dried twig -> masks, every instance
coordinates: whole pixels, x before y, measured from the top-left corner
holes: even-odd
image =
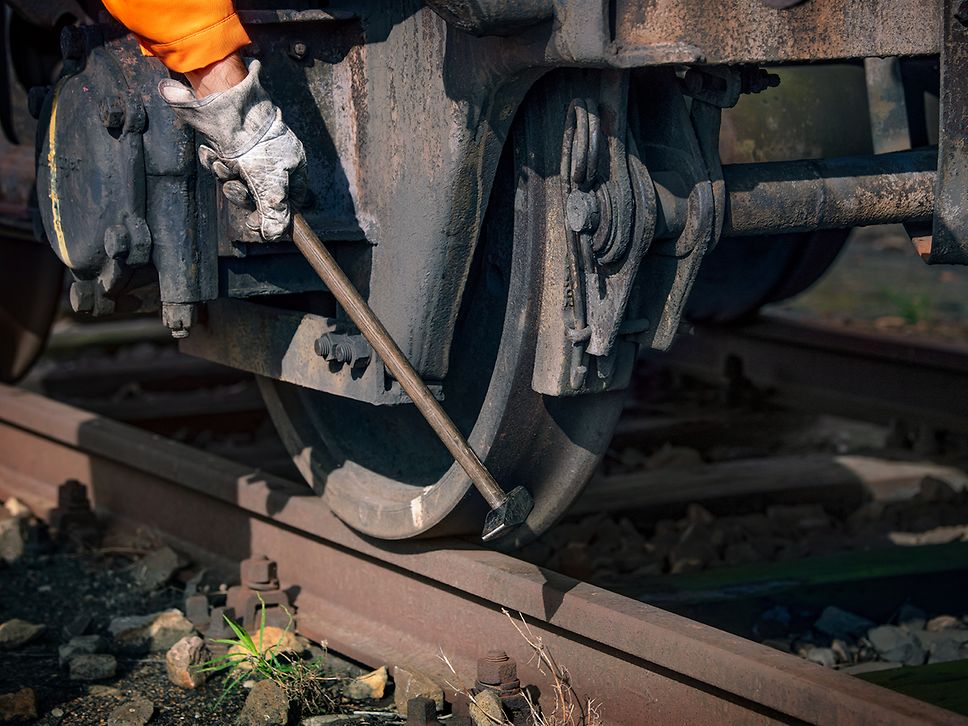
[[[526,690],[525,695],[531,711],[532,719],[536,726],[600,726],[602,722],[599,705],[591,699],[582,699],[571,684],[569,671],[563,665],[559,664],[540,636],[535,634],[523,616],[519,612],[520,625],[507,609],[501,609],[521,636],[531,647],[538,671],[549,676],[553,683],[554,707],[549,713],[544,714],[533,701]]]
[[[539,672],[549,677],[553,684],[553,708],[545,714],[534,701],[526,688],[524,695],[530,709],[532,722],[536,726],[602,726],[601,705],[590,699],[582,699],[571,684],[568,670],[557,661],[540,636],[534,633],[522,615],[518,613],[519,622],[506,610],[502,610],[519,634],[532,649],[532,662],[536,661],[536,667]],[[475,696],[471,691],[448,680],[445,684],[455,693],[463,695],[477,706]],[[467,682],[459,676],[447,655],[441,650],[438,656],[450,671],[458,683]],[[514,726],[506,716],[503,721],[487,716],[494,726]]]

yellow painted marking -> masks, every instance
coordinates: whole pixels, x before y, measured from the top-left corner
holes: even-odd
[[[62,87],[62,80],[55,85],[53,96],[48,132],[49,147],[47,159],[49,170],[49,196],[51,203],[53,230],[61,260],[69,267],[73,266],[67,248],[62,226],[57,187],[56,140],[56,128],[59,94]]]

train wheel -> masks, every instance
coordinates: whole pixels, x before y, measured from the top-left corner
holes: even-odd
[[[803,291],[819,279],[835,260],[847,240],[849,230],[826,230],[816,232],[763,237],[724,238],[705,258],[687,304],[686,317],[695,322],[730,322],[754,315],[762,306],[790,298]]]
[[[14,382],[25,374],[42,351],[60,300],[63,266],[46,244],[14,238],[0,239],[0,259],[4,260],[0,268],[0,381],[7,383]]]
[[[529,520],[504,544],[518,546],[550,526],[579,493],[607,447],[624,399],[622,393],[558,398],[541,396],[531,389],[542,262],[544,253],[543,210],[550,187],[534,160],[551,147],[527,142],[542,137],[542,103],[535,103],[517,119],[514,137],[515,154],[505,148],[462,306],[444,387],[444,406],[497,479],[507,488],[524,484],[537,502]],[[398,539],[427,535],[479,532],[486,509],[465,474],[451,459],[412,406],[378,407],[264,378],[260,383],[269,411],[299,469],[339,517],[355,529],[379,538]]]

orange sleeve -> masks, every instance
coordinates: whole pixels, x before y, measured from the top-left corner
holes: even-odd
[[[143,48],[150,54],[156,56],[170,69],[179,72],[197,70],[228,56],[251,42],[234,9],[232,0],[103,0],[105,6],[111,14],[137,36]]]

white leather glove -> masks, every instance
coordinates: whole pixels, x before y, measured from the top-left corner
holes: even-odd
[[[283,121],[281,111],[269,98],[259,81],[260,63],[252,60],[246,78],[232,88],[197,99],[191,88],[171,79],[162,80],[159,85],[160,96],[174,109],[177,116],[206,137],[212,146],[200,145],[199,160],[223,182],[223,193],[234,204],[255,210],[247,219],[248,226],[259,231],[264,239],[271,241],[283,235],[291,221],[290,201],[301,203],[307,191],[306,157],[301,142]]]

